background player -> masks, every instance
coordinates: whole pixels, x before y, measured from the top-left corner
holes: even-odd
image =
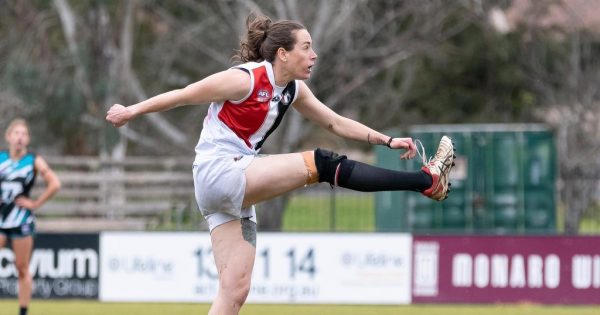
[[[18,274],[18,299],[20,308],[19,315],[27,314],[32,292],[32,279],[29,269],[29,264],[33,247],[33,238],[35,231],[35,211],[39,208],[60,189],[61,184],[58,178],[42,157],[28,151],[28,146],[30,142],[29,130],[25,120],[17,118],[10,123],[4,135],[9,148],[0,152],[0,248],[4,247],[10,239],[15,258],[15,264]],[[30,192],[38,174],[42,176],[47,184],[46,188],[37,199],[30,199]]]

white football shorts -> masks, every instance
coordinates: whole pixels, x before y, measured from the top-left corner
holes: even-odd
[[[200,211],[207,221],[210,231],[216,227],[227,222],[243,218],[247,218],[256,223],[256,214],[254,206],[243,208],[242,207],[246,184],[246,179],[244,171],[256,156],[253,155],[240,155],[236,156],[225,156],[206,159],[196,159],[193,166],[193,175],[196,201]]]

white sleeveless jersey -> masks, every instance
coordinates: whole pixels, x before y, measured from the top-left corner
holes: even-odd
[[[259,63],[251,62],[232,67],[248,72],[251,79],[251,86],[249,92],[243,99],[236,101],[213,102],[210,106],[204,122],[199,141],[195,149],[196,153],[196,160],[208,159],[221,156],[240,155],[256,155],[269,135],[277,128],[287,110],[296,99],[298,95],[299,85],[297,81],[291,81],[286,87],[280,87],[275,85],[273,69],[271,63],[264,61]]]

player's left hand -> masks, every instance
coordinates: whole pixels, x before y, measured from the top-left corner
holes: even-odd
[[[417,150],[412,138],[408,137],[406,138],[393,138],[391,142],[390,143],[390,147],[393,149],[402,149],[407,150],[399,157],[402,159],[411,159],[415,157]]]

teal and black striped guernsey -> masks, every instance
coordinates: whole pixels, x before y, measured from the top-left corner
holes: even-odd
[[[29,152],[19,160],[15,161],[11,159],[8,151],[0,151],[0,229],[7,229],[16,228],[25,224],[33,224],[34,216],[31,210],[17,206],[14,202],[15,198],[22,196],[29,197],[30,191],[35,181],[36,175],[34,166],[36,155]]]

